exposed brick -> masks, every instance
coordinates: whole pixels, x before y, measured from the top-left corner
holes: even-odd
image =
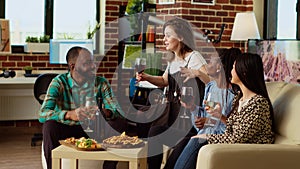
[[[30,56],[24,56],[24,61],[37,61],[37,56],[32,56],[34,55]]]
[[[46,67],[46,63],[40,62],[33,62],[32,65],[34,67],[43,67],[41,68]]]
[[[215,10],[219,10],[223,8],[222,7],[221,5],[216,5],[212,6],[209,6],[209,9]]]
[[[191,16],[182,16],[182,18],[188,20],[192,21],[195,20],[195,16],[189,15]]]
[[[104,66],[105,68],[116,67],[118,66],[118,63],[112,63],[106,62],[108,63],[104,63]]]
[[[253,1],[243,1],[243,4],[246,5],[253,5]]]
[[[204,23],[203,26],[205,28],[213,28],[214,27],[214,23]]]
[[[236,6],[236,9],[234,10],[239,11],[248,11],[246,9],[248,8],[244,6]]]
[[[209,17],[205,16],[196,16],[195,19],[197,21],[201,21],[199,22],[204,21],[208,21],[209,19]],[[196,24],[195,23],[195,25],[196,25]]]
[[[17,67],[31,66],[31,62],[17,62]]]
[[[120,9],[116,6],[107,6],[106,9],[108,11],[118,11]]]
[[[38,61],[49,61],[49,56],[38,56]]]
[[[205,15],[215,15],[215,11],[203,11],[202,14]]]
[[[2,67],[7,68],[16,67],[16,62],[2,62]]]
[[[228,12],[224,11],[220,12],[217,12],[217,16],[228,16]]]
[[[223,18],[223,22],[227,23],[228,22],[233,23],[234,22],[234,18]]]
[[[11,61],[22,61],[23,57],[21,56],[8,56],[8,60]]]
[[[189,10],[189,14],[194,15],[196,14],[197,15],[201,14],[199,13],[201,12],[197,9],[191,9],[193,10]]]
[[[118,61],[118,57],[109,57],[109,61],[112,62],[117,62]]]
[[[242,4],[242,0],[230,0],[230,3],[233,4]]]
[[[225,5],[221,8],[224,10],[234,10],[234,6],[226,5]]]
[[[228,4],[229,2],[229,0],[216,0],[216,4],[222,3],[226,4],[224,3]]]
[[[55,68],[60,67],[62,66],[59,64],[54,64],[46,63],[46,67],[51,68],[57,67]]]
[[[7,61],[7,56],[0,56],[0,61]]]
[[[107,68],[99,68],[97,72],[108,72],[110,70]]]
[[[229,12],[229,16],[231,17],[235,17],[237,12]]]
[[[218,17],[211,17],[209,20],[209,22],[221,22],[222,20],[222,18]]]

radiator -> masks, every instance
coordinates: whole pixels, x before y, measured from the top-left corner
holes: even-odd
[[[40,109],[40,105],[36,99],[34,97],[33,93],[33,89],[0,89],[0,119],[1,121],[8,120],[26,120],[37,119],[38,117],[38,110]]]

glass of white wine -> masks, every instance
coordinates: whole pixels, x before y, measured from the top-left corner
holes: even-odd
[[[205,129],[206,133],[211,134],[212,134],[215,129],[215,128],[218,123],[220,119],[211,115],[211,114],[206,112],[206,121],[205,121],[203,129]],[[210,93],[207,93],[207,98],[205,102],[205,109],[212,112],[215,108],[218,103],[217,101],[216,103],[216,98],[219,96],[216,96],[216,94],[212,92],[208,92]]]
[[[86,97],[86,101],[85,106],[87,110],[86,114],[87,112],[87,128],[83,131],[88,132],[93,132],[93,131],[90,127],[91,123],[91,119],[93,118],[95,114],[98,110],[97,102],[91,97]]]

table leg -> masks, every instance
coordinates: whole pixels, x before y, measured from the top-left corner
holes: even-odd
[[[140,158],[139,161],[140,165],[140,169],[147,169],[147,158]]]
[[[76,159],[69,159],[70,161],[70,169],[78,169],[79,168],[78,164],[78,160]]]
[[[61,169],[61,159],[57,158],[52,158],[52,169]]]
[[[129,169],[138,169],[138,160],[137,159],[135,160],[129,161]]]

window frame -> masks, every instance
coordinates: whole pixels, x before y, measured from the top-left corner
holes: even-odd
[[[54,9],[53,11],[54,5],[54,1],[56,0],[45,0],[45,10],[44,16],[45,14],[44,21],[44,34],[46,35],[50,35],[51,40],[53,37],[53,22],[54,16],[53,18]],[[97,22],[100,23],[100,22],[105,23],[105,8],[106,0],[95,0],[96,2],[96,17],[95,17]],[[102,24],[101,27],[100,31],[96,32],[95,39],[96,37],[96,48],[95,53],[99,53],[99,51],[104,51],[104,45],[105,35],[104,37],[105,31],[104,33],[105,27],[104,29],[105,24]],[[5,18],[5,1],[7,0],[0,0],[0,18]]]
[[[264,3],[264,20],[263,39],[273,40],[277,39],[277,19],[278,13],[278,0],[265,0]],[[300,39],[300,0],[297,0],[297,5],[296,5],[299,12],[297,12],[297,19],[296,27],[297,25],[296,32],[296,37],[293,39]],[[295,8],[294,10],[296,10]]]

